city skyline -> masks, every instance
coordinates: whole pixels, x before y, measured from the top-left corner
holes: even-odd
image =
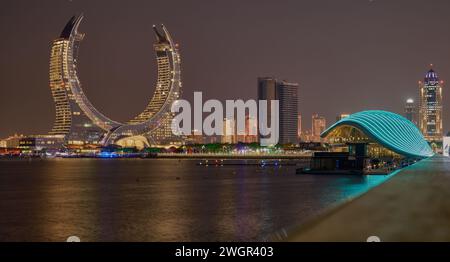
[[[0,65],[2,76],[0,81],[2,97],[7,97],[2,104],[0,138],[16,133],[31,134],[44,134],[51,129],[54,114],[48,84],[48,56],[51,42],[63,22],[74,13],[84,13],[88,22],[80,27],[87,37],[83,43],[79,61],[84,90],[98,109],[114,119],[125,121],[145,108],[147,94],[152,94],[154,87],[156,66],[152,60],[152,50],[147,45],[153,41],[151,25],[160,21],[166,23],[176,35],[183,54],[184,74],[183,97],[190,100],[194,90],[203,91],[206,96],[223,100],[233,98],[249,99],[256,97],[255,78],[261,75],[270,75],[299,83],[299,113],[309,116],[316,112],[328,119],[334,119],[338,112],[356,112],[363,109],[383,109],[403,114],[403,101],[410,97],[418,101],[417,80],[422,78],[429,64],[433,63],[441,78],[445,80],[450,75],[449,50],[450,36],[443,30],[448,20],[443,11],[449,4],[443,1],[432,4],[433,15],[427,18],[417,16],[424,1],[408,1],[408,6],[397,3],[353,1],[352,10],[346,10],[331,1],[319,1],[328,5],[322,13],[314,12],[318,19],[314,25],[308,20],[313,18],[303,10],[307,8],[319,9],[319,4],[308,1],[297,3],[286,1],[275,8],[286,16],[267,20],[256,17],[257,25],[250,19],[273,11],[273,3],[258,5],[247,3],[204,3],[200,9],[181,2],[176,4],[164,3],[150,4],[138,1],[130,10],[122,10],[117,2],[88,3],[87,1],[27,3],[27,10],[23,10],[23,1],[10,1],[3,4],[1,33],[9,37],[0,45],[3,59]],[[286,36],[288,43],[263,42],[269,34]],[[450,128],[445,106],[449,100],[444,86],[444,135]],[[357,28],[344,18],[356,10],[360,12],[351,19],[359,19],[361,23]],[[192,14],[206,14],[211,23],[202,23],[200,18],[192,18]],[[236,21],[226,20],[226,11],[235,12]],[[171,8],[180,18],[157,10]],[[393,28],[384,28],[386,21],[394,22]],[[310,126],[309,117],[305,116],[303,126]],[[330,21],[342,21],[338,25],[330,26]],[[16,26],[13,32],[8,26],[12,21]],[[127,106],[128,110],[120,110],[118,104]],[[428,41],[426,35],[433,35],[434,41]],[[288,25],[284,19],[292,20],[294,25]],[[323,40],[332,41],[332,45],[324,44]],[[349,36],[362,40],[352,42]],[[125,98],[123,92],[132,88]],[[28,72],[26,77],[21,77],[22,72]],[[106,30],[109,25],[116,30]],[[114,44],[104,45],[114,39]],[[45,13],[53,12],[51,17]],[[111,96],[105,97],[105,91]]]
[[[112,256],[179,259],[254,258],[320,257],[325,253],[308,243],[425,242],[450,242],[450,94],[447,82],[450,78],[450,0],[158,0],[3,0],[0,4],[0,138],[0,241],[14,243],[14,247],[5,246],[5,258],[28,255],[83,258],[93,251]],[[396,252],[348,247],[331,245],[330,254],[352,258],[375,257],[401,257],[403,252],[416,257],[442,256],[437,251],[413,247]],[[83,247],[45,248],[46,243],[65,242],[100,243],[101,248]],[[445,246],[438,246],[445,254],[450,255]]]

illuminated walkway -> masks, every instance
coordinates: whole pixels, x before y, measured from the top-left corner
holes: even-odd
[[[370,236],[377,236],[383,241],[450,241],[450,158],[439,156],[434,156],[404,169],[383,184],[375,188],[358,198],[332,211],[291,233],[288,240],[293,241],[365,241]]]

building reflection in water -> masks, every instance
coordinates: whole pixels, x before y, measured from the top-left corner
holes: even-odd
[[[59,159],[40,161],[0,161],[0,235],[0,241],[64,241],[68,236],[76,235],[83,241],[252,241],[263,240],[274,232],[300,223],[307,218],[359,194],[386,179],[382,176],[373,177],[325,176],[295,175],[295,166],[271,167],[245,166],[196,166],[197,161],[187,160],[136,159],[107,160],[80,159]]]

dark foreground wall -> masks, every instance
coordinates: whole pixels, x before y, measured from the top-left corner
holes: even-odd
[[[356,199],[332,211],[292,232],[287,240],[294,241],[366,241],[369,236],[377,236],[383,241],[450,241],[450,158],[439,156],[435,156],[419,162],[402,170],[388,181]]]

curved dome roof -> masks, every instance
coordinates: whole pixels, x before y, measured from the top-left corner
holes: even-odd
[[[335,123],[321,134],[322,137],[326,137],[331,131],[340,126],[352,126],[357,128],[370,138],[381,145],[394,152],[404,156],[413,157],[429,157],[434,154],[431,148],[417,127],[412,122],[401,116],[392,112],[377,110],[369,110],[356,113]]]

